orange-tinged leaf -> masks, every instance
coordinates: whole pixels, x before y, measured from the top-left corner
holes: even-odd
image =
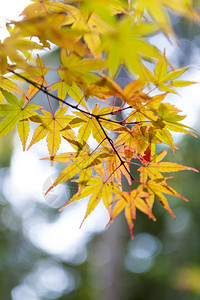
[[[146,103],[150,98],[147,94],[143,92],[144,87],[146,82],[140,78],[140,79],[132,81],[125,86],[124,91],[123,100],[127,103],[134,108],[138,109],[141,108],[142,104]]]
[[[125,208],[125,216],[127,223],[129,227],[131,237],[133,240],[134,234],[134,226],[133,217],[136,213],[136,209],[133,203],[131,207],[129,206],[131,205],[127,205]]]
[[[156,181],[155,180],[151,180],[148,182],[148,186],[151,187],[151,188],[155,193],[158,192],[164,193],[178,197],[187,202],[188,200],[177,192],[172,188],[168,186],[166,182],[162,181],[160,183],[156,183]]]
[[[167,154],[167,150],[164,150],[158,155],[155,154],[152,158],[152,161],[156,163],[162,161],[160,160],[164,160],[163,159]]]
[[[164,151],[159,154],[160,155],[155,155],[152,157],[152,161],[148,163],[146,163],[137,170],[140,172],[140,180],[143,185],[145,185],[148,179],[148,177],[155,181],[156,182],[160,182],[161,186],[166,190],[166,189],[163,184],[165,183],[165,179],[161,173],[164,172],[176,172],[184,170],[190,170],[198,172],[196,169],[178,164],[177,163],[167,162],[159,162],[166,156],[167,152],[168,151]]]
[[[117,155],[110,149],[108,149],[106,155],[107,153],[107,158],[105,163],[106,165],[106,169],[109,180],[114,181],[114,178],[116,178],[116,180],[120,185],[121,183],[121,171],[123,171],[124,167],[122,166],[120,161]]]
[[[101,79],[94,83],[91,83],[89,87],[86,87],[88,88],[84,90],[84,93],[88,99],[89,96],[93,97],[96,97],[109,103],[107,99],[107,97],[113,96],[117,96],[123,98],[123,90],[117,82],[108,76],[106,76],[103,72],[101,75]]]
[[[138,153],[142,156],[143,156],[148,147],[151,142],[159,142],[159,140],[155,135],[154,130],[145,126],[135,125],[133,125],[131,129],[124,127],[123,128],[119,127],[119,128],[114,131],[116,131],[121,133],[117,138],[115,142],[115,146],[118,146],[124,144],[124,149],[126,149],[126,151]]]
[[[123,192],[119,193],[114,197],[113,201],[117,201],[114,205],[114,206],[111,213],[111,220],[112,220],[123,210],[124,210],[126,219],[129,226],[132,238],[133,238],[133,232],[134,222],[133,222],[136,218],[136,209],[138,209],[147,215],[154,220],[156,219],[152,213],[151,208],[143,198],[148,198],[148,193],[143,191],[143,187],[141,185],[136,189],[131,192]]]
[[[112,213],[111,215],[112,219],[116,218],[124,209],[126,207],[127,203],[126,201],[117,201],[115,204],[113,210],[112,208]],[[120,196],[118,197],[113,198],[116,200],[118,200],[120,199]]]
[[[129,184],[133,183],[131,182],[130,173],[129,175],[128,171],[130,172],[129,168],[128,163],[124,165],[120,160],[119,156],[122,158],[124,155],[123,147],[119,148],[117,148],[117,153],[112,149],[111,150],[108,146],[106,147],[102,147],[98,150],[101,151],[102,163],[105,159],[105,164],[107,175],[109,180],[112,181],[116,180],[116,182],[120,185],[122,184],[121,180],[122,178],[122,174],[124,175],[129,183]],[[125,167],[126,165],[126,169]]]
[[[175,220],[176,217],[170,207],[168,203],[167,199],[161,192],[153,190],[153,191],[162,205],[163,205],[164,209],[168,211]]]

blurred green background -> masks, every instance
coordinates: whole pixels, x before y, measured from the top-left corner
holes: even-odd
[[[173,198],[169,198],[170,204],[176,216],[176,221],[156,202],[154,212],[158,222],[151,221],[144,215],[138,212],[135,228],[135,240],[130,240],[129,230],[122,214],[104,231],[102,223],[106,224],[104,215],[99,211],[99,217],[87,231],[81,231],[74,237],[73,230],[74,223],[70,221],[76,219],[80,224],[84,209],[79,203],[73,209],[69,208],[69,212],[58,213],[55,203],[49,201],[54,200],[55,193],[52,198],[37,200],[37,194],[33,197],[31,192],[26,192],[26,196],[18,199],[18,205],[11,190],[15,191],[12,181],[13,164],[16,164],[17,159],[13,149],[16,144],[15,136],[11,135],[0,140],[0,265],[0,299],[11,300],[45,300],[52,299],[63,300],[67,299],[82,300],[153,300],[157,299],[168,300],[193,300],[200,299],[200,174],[187,171],[175,175],[171,180],[175,189],[191,201],[189,203]],[[199,26],[189,24],[172,15],[175,24],[180,46],[170,50],[170,59],[178,66],[194,64],[198,67],[198,62],[200,42]],[[179,149],[174,157],[170,149],[166,160],[171,160],[200,170],[200,141],[190,136],[184,136],[176,141]],[[54,224],[63,219],[64,214],[69,218],[68,227],[59,232],[59,227],[56,232],[50,230],[56,230]],[[49,228],[50,237],[46,239],[45,235],[38,238],[37,233],[42,231],[44,220]],[[66,241],[67,251],[59,249],[59,239]],[[47,62],[54,59],[55,66],[58,58],[55,52],[51,57],[47,57]],[[72,194],[75,186],[67,186],[68,197]],[[33,181],[28,189],[32,189],[37,184]],[[193,127],[198,131],[198,121]],[[63,193],[61,189],[56,196]],[[21,164],[18,160],[18,169]],[[51,242],[54,248],[49,247]],[[60,239],[55,238],[60,234]],[[78,213],[80,208],[82,215]],[[73,214],[70,219],[69,214]]]

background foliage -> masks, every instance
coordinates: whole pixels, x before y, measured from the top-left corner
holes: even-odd
[[[184,190],[185,185],[178,184],[184,182],[188,182],[190,177],[192,187],[196,183],[190,172],[189,178],[183,175],[175,181],[173,181],[173,187],[178,186],[178,190],[187,197],[192,200],[192,204],[187,205],[187,210],[179,206],[180,202],[176,204],[172,204],[173,209],[179,220],[184,220],[184,222],[173,223],[163,214],[158,205],[155,206],[156,216],[160,216],[158,222],[154,224],[151,220],[144,219],[142,215],[138,213],[137,220],[137,234],[133,243],[129,241],[128,247],[127,244],[128,236],[122,220],[118,220],[118,225],[112,225],[108,232],[106,232],[102,238],[99,234],[88,246],[88,251],[87,260],[84,260],[75,268],[72,261],[67,262],[57,257],[50,257],[45,253],[29,244],[27,238],[23,236],[19,218],[15,214],[5,201],[2,207],[3,234],[2,251],[5,257],[9,254],[9,261],[6,257],[3,269],[5,275],[1,278],[11,278],[7,282],[8,286],[5,287],[5,283],[2,279],[2,292],[3,298],[7,294],[9,300],[11,289],[16,300],[17,289],[13,289],[16,285],[21,283],[22,288],[26,287],[24,294],[28,291],[30,298],[30,290],[34,291],[32,298],[36,297],[44,299],[52,298],[61,299],[92,299],[109,297],[109,299],[138,299],[158,297],[174,299],[181,296],[181,299],[197,299],[199,296],[198,282],[199,278],[198,255],[198,226],[192,227],[192,224],[198,224],[198,216],[191,217],[191,212],[194,206],[196,215],[198,211],[198,203],[192,199],[194,193],[194,200],[198,193],[198,189],[194,188],[190,191]],[[31,286],[30,282],[39,271],[39,266],[37,270],[37,261],[44,264],[43,270],[51,267],[63,268],[68,276],[68,281],[74,282],[69,289],[56,291],[55,289],[41,287]],[[198,169],[198,154],[192,155],[190,146],[190,155],[183,153],[191,142],[187,140],[180,145],[182,157],[178,159],[180,164],[190,165]],[[24,149],[26,147],[27,117],[32,121],[39,124],[38,128],[45,125],[45,118],[30,115],[29,109],[26,114],[19,117],[23,124],[25,133],[21,138]],[[26,97],[31,98],[40,89],[42,89],[44,83],[40,76],[31,74],[31,76],[23,73],[24,78],[42,84],[42,86],[35,85],[35,88],[29,88]],[[14,105],[15,99],[7,91],[16,92],[16,86],[12,83],[12,91],[8,86],[5,78],[3,75],[2,86],[3,101],[7,100],[10,104]],[[111,75],[115,74],[117,67],[112,62],[114,55],[114,49],[109,37],[103,41],[103,47],[111,51],[109,66]],[[149,146],[147,144],[147,148],[143,148],[142,157],[139,158],[143,165],[149,165],[154,150],[144,153]],[[68,93],[74,93],[74,90],[80,92],[69,80],[72,75],[68,72],[64,81],[65,83],[64,90],[68,88]],[[163,27],[162,29],[166,35],[173,36],[172,27]],[[26,64],[20,57],[17,63],[16,67],[24,68]],[[13,270],[15,265],[21,274],[22,281],[20,282],[17,275]],[[44,71],[44,67],[38,56],[37,63],[38,69]],[[19,259],[16,263],[16,245],[19,245]],[[166,17],[166,12],[159,8],[159,16]],[[81,76],[87,74],[88,69],[84,70],[84,64],[81,68]],[[97,73],[91,73],[88,80],[96,79]],[[154,16],[153,20],[159,25],[161,24],[158,16]],[[159,110],[163,109],[162,105],[155,114],[157,122],[159,118]],[[108,259],[107,263],[102,257],[104,253],[109,253],[113,255],[104,255]],[[15,72],[15,67],[9,64],[10,71]],[[147,252],[143,256],[137,255],[138,251],[145,253],[145,248]],[[14,224],[18,224],[13,237],[13,230]],[[9,216],[12,222],[6,221],[4,216]],[[194,16],[198,19],[198,14],[190,9]],[[141,62],[139,57],[138,62],[138,68],[141,68]],[[10,124],[10,118],[8,120],[1,124]],[[50,141],[51,128],[47,133]],[[46,113],[47,120],[53,117]],[[190,17],[189,13],[186,9],[185,16]],[[99,3],[98,12],[103,9]],[[189,84],[187,82],[179,83],[179,85]],[[188,158],[195,158],[195,162],[189,160]],[[146,248],[153,249],[152,252],[148,252]],[[88,8],[83,5],[84,13]],[[139,130],[143,127],[140,120]],[[44,41],[46,37],[42,35],[40,37]],[[15,124],[13,123],[8,131],[10,131]],[[30,147],[35,142],[33,137]],[[164,86],[164,89],[170,89],[171,87]],[[11,245],[15,240],[15,248]],[[26,47],[32,47],[31,45],[27,43]],[[185,245],[188,237],[188,247]],[[43,208],[37,207],[38,212]],[[104,278],[107,278],[107,287]],[[11,257],[13,257],[13,261],[9,262]],[[63,55],[63,60],[68,59]],[[68,43],[65,47],[71,47]],[[120,61],[126,63],[120,57]],[[2,72],[5,72],[5,68],[2,68]],[[180,74],[186,69],[180,70]],[[83,84],[79,82],[81,89]],[[19,134],[21,124],[18,127]],[[77,80],[76,75],[72,78]],[[61,88],[60,95],[63,97]],[[41,23],[39,29],[43,28]],[[13,53],[9,55],[10,60]],[[148,70],[146,75],[150,76]],[[118,44],[122,45],[123,40]],[[52,102],[48,97],[47,101]],[[54,115],[53,107],[51,112]],[[50,27],[50,33],[46,33],[52,35]],[[124,33],[124,28],[120,29]],[[32,31],[30,35],[35,35]],[[73,120],[68,117],[68,121]],[[184,126],[180,126],[182,131]],[[70,131],[70,136],[74,134]],[[192,151],[195,151],[195,147],[193,147]],[[3,173],[7,170],[3,168]],[[149,14],[153,13],[150,9]],[[119,47],[116,43],[115,48]],[[49,151],[55,151],[51,148]],[[141,72],[140,76],[144,77]],[[172,149],[175,147],[171,144]],[[109,18],[105,21],[109,22]],[[21,24],[23,29],[23,21]],[[161,58],[165,60],[165,56]],[[36,105],[33,109],[37,109]],[[12,110],[16,112],[16,108]],[[5,63],[5,60],[0,60]],[[49,20],[50,24],[53,22]]]

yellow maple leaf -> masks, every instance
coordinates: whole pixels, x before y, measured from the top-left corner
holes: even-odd
[[[54,187],[61,183],[66,181],[70,179],[79,173],[79,177],[78,181],[79,185],[79,192],[81,191],[83,187],[85,187],[90,178],[92,174],[92,167],[94,167],[102,163],[102,159],[101,152],[97,151],[90,152],[90,149],[86,142],[81,143],[76,141],[75,146],[77,152],[72,152],[64,153],[54,156],[49,156],[51,157],[46,159],[51,160],[51,162],[56,161],[64,163],[68,163],[71,159],[71,164],[66,167],[60,174],[56,180],[53,184],[48,190],[47,193]]]
[[[193,6],[193,1],[191,0],[169,0],[171,1],[165,0],[135,0],[132,6],[136,9],[136,13],[141,19],[143,15],[144,16],[146,10],[152,18],[158,24],[165,34],[169,37],[169,35],[174,35],[172,27],[166,8],[168,8],[173,11],[184,17],[193,21],[200,21],[200,16],[199,12],[194,9]]]
[[[41,124],[36,128],[31,141],[28,147],[28,149],[34,144],[41,140],[42,139],[46,136],[47,136],[47,143],[48,149],[50,156],[54,156],[59,148],[61,141],[61,137],[64,137],[66,140],[71,141],[76,141],[76,137],[73,131],[69,125],[68,124],[68,118],[65,114],[66,111],[68,107],[66,106],[62,108],[61,108],[53,115],[49,112],[43,109],[41,109],[43,115],[39,115],[32,117],[30,117],[30,120],[36,123]]]
[[[142,59],[146,59],[152,61],[158,60],[160,58],[160,54],[157,48],[149,44],[144,38],[145,36],[150,35],[156,32],[157,28],[154,24],[146,22],[138,23],[133,22],[127,17],[123,17],[117,25],[116,25],[114,30],[102,37],[102,50],[107,53],[106,57],[108,70],[112,77],[114,77],[122,63],[126,66],[129,72],[138,75],[140,78],[145,79],[144,67]]]
[[[118,185],[116,183],[106,180],[106,178],[102,178],[97,176],[93,176],[88,182],[86,187],[84,187],[81,191],[81,193],[77,192],[60,210],[72,203],[79,200],[91,195],[90,199],[89,200],[86,213],[84,218],[81,224],[82,225],[84,221],[87,217],[95,208],[98,204],[101,198],[104,204],[110,215],[111,209],[111,207],[113,199],[113,193],[118,193],[119,191]]]

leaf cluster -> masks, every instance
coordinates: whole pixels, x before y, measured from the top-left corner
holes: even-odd
[[[172,195],[187,200],[167,184],[170,177],[165,177],[164,173],[186,170],[197,170],[175,163],[162,161],[167,152],[157,153],[157,144],[167,144],[175,153],[176,147],[173,140],[172,131],[194,135],[193,130],[181,122],[185,117],[180,114],[180,110],[165,100],[169,93],[176,93],[176,87],[182,87],[195,83],[178,79],[188,68],[174,69],[164,54],[149,42],[149,37],[161,31],[172,42],[176,39],[168,13],[168,9],[190,20],[199,22],[200,16],[189,1],[181,0],[176,1],[154,0],[145,1],[141,0],[78,0],[55,1],[45,0],[32,0],[32,3],[23,10],[20,21],[11,21],[7,26],[9,36],[0,43],[0,114],[3,118],[0,123],[0,136],[5,136],[16,127],[23,146],[23,150],[27,150],[42,139],[46,138],[49,157],[45,158],[52,164],[56,161],[67,165],[47,192],[59,184],[74,179],[78,185],[78,191],[64,206],[89,196],[88,206],[84,219],[95,209],[101,199],[112,221],[120,212],[124,211],[132,236],[137,209],[146,214],[155,221],[152,209],[156,197],[171,215],[175,217],[169,205],[166,195]],[[39,53],[40,50],[55,48],[60,49],[60,64],[56,68],[46,67]],[[117,83],[116,78],[121,66],[125,67],[131,78],[130,82],[123,88]],[[46,104],[41,101],[40,106],[31,103],[38,93],[44,93],[49,109],[44,108]],[[67,141],[72,151],[60,153],[59,149],[62,141]],[[50,85],[46,78],[50,70],[59,80]],[[34,123],[36,128],[27,147],[27,143],[30,132],[30,123]],[[28,83],[27,90],[20,88],[19,80]],[[52,104],[56,100],[60,107],[54,112]],[[128,189],[124,189],[124,180],[128,181]],[[136,171],[132,172],[132,165],[137,166]],[[117,104],[116,98],[121,99],[121,105]]]

